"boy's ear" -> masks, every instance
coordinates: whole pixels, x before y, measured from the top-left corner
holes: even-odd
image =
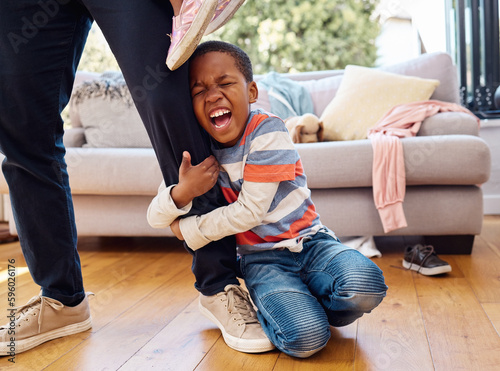
[[[249,103],[251,104],[256,102],[258,98],[258,89],[257,85],[255,81],[253,81],[249,83],[248,87],[249,99]]]

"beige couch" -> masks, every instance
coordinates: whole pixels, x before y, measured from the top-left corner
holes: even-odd
[[[169,229],[161,230],[151,228],[146,221],[146,210],[162,179],[155,156],[136,112],[123,85],[110,96],[110,81],[120,82],[115,76],[107,79],[89,94],[74,95],[72,99],[72,128],[66,131],[67,161],[74,201],[78,233],[82,236],[172,236]],[[473,118],[463,113],[452,112],[437,114],[425,120],[417,136],[403,140],[407,182],[406,196],[403,206],[409,227],[390,232],[389,236],[427,236],[441,253],[467,253],[471,251],[474,236],[480,233],[483,219],[483,202],[481,188],[477,185],[488,181],[490,170],[490,152],[484,141],[478,137],[478,126]],[[372,150],[370,139],[347,141],[336,141],[308,144],[297,144],[307,176],[313,199],[324,223],[340,236],[385,236],[382,225],[373,201],[372,188]],[[446,53],[422,55],[417,59],[381,69],[389,72],[441,80],[431,99],[459,103],[459,92],[455,67]],[[311,94],[316,115],[320,116],[328,103],[333,99],[342,80],[343,71],[326,71],[287,75],[292,79],[300,82]],[[269,95],[261,88],[258,105],[269,109]],[[0,192],[6,194],[8,189],[2,175],[0,179]],[[90,77],[79,72],[79,82]],[[15,234],[15,227],[11,219],[11,232]]]

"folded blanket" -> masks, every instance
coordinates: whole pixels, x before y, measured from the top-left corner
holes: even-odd
[[[309,113],[314,113],[314,107],[312,99],[307,89],[297,82],[279,74],[274,72],[269,72],[266,76],[257,82],[258,86],[267,90],[271,107],[271,112],[284,120],[292,116],[300,116]]]

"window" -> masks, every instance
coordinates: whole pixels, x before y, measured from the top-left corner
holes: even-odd
[[[447,0],[446,4],[449,51],[454,59],[458,69],[462,104],[481,117],[500,116],[500,107],[495,107],[494,95],[500,84],[499,0]]]

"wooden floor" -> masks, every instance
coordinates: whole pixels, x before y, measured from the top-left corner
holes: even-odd
[[[373,260],[383,269],[389,289],[387,297],[372,313],[344,328],[332,328],[332,338],[325,349],[309,359],[295,359],[276,351],[255,355],[239,353],[226,346],[217,328],[197,312],[197,292],[193,286],[193,277],[190,271],[191,258],[175,239],[137,238],[81,238],[79,244],[86,289],[97,294],[90,300],[94,327],[86,332],[46,343],[30,351],[15,356],[15,365],[6,357],[0,357],[0,369],[33,370],[198,370],[223,371],[242,370],[301,370],[500,370],[500,216],[487,216],[484,220],[483,233],[476,238],[472,255],[441,255],[452,265],[453,273],[440,277],[428,277],[400,269],[403,250],[378,246],[384,256]],[[7,265],[9,259],[15,259],[17,274],[15,290],[16,305],[21,305],[38,293],[38,287],[31,281],[18,242],[0,244],[0,307],[7,307]]]

